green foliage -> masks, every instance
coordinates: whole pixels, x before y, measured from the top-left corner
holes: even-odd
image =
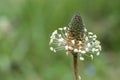
[[[83,62],[80,62],[80,73],[82,76],[83,80],[118,80],[120,77],[116,74],[120,74],[120,70],[118,62],[120,60],[118,56],[119,56],[120,49],[119,51],[120,45],[119,46],[120,37],[120,33],[119,29],[120,23],[120,9],[119,11],[120,5],[119,6],[120,1],[118,0],[114,0],[114,2],[111,0],[110,1],[104,0],[95,0],[91,1],[85,0],[0,0],[0,80],[73,80],[74,78],[72,71],[72,58],[71,56],[67,56],[66,57],[65,52],[60,52],[60,54],[52,54],[52,53],[49,49],[49,38],[53,30],[58,28],[59,27],[66,26],[70,20],[74,13],[78,12],[82,15],[83,21],[88,29],[89,30],[96,33],[101,41],[103,50],[100,57],[95,57],[97,58],[93,61],[87,60]],[[93,75],[89,74],[90,67],[89,68],[89,64],[92,64],[93,67],[91,72],[90,73],[93,73]],[[113,71],[115,67],[119,71],[115,72]],[[115,63],[118,65],[112,66],[111,65]]]

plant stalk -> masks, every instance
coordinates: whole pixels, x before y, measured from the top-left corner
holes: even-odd
[[[77,61],[78,55],[77,54],[73,54],[73,64],[74,70],[75,80],[80,80],[80,78],[78,70],[78,59]]]

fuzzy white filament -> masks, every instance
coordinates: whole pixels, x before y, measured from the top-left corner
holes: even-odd
[[[90,59],[93,59],[93,55],[96,54],[97,56],[100,55],[101,47],[100,43],[97,39],[97,36],[91,32],[87,32],[87,29],[86,28],[84,29],[85,33],[85,39],[84,43],[82,41],[78,41],[78,43],[75,42],[75,40],[70,40],[69,44],[67,41],[68,32],[67,34],[67,32],[69,29],[69,27],[64,27],[62,28],[58,28],[58,30],[55,30],[52,34],[50,38],[50,40],[49,44],[53,46],[49,48],[51,49],[50,50],[54,52],[58,51],[59,50],[66,50],[66,54],[69,54],[69,51],[73,51],[75,53],[79,54],[80,58],[80,60],[84,60],[84,59],[83,55],[87,55],[88,56],[92,58]],[[77,45],[77,47],[74,47],[74,45]],[[85,46],[80,46],[82,45],[85,44],[83,45]]]

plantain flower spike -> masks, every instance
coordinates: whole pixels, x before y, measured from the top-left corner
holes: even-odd
[[[49,44],[51,45],[50,50],[56,53],[57,51],[61,50],[65,50],[67,55],[70,54],[78,54],[80,58],[80,60],[84,60],[84,56],[92,57],[90,58],[93,59],[93,55],[97,55],[97,57],[100,53],[101,49],[100,41],[97,40],[97,36],[91,32],[88,32],[84,25],[83,26],[83,22],[81,16],[79,14],[75,14],[68,25],[68,27],[58,28],[58,30],[54,30],[50,38],[50,40]]]

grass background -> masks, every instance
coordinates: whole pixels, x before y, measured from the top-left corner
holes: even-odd
[[[84,61],[79,61],[79,71],[82,78],[82,80],[119,80],[120,78],[119,73],[120,75],[120,57],[119,59],[120,53],[120,1],[118,0],[64,0],[0,0],[0,80],[74,80],[72,62],[72,56],[67,56],[66,57],[65,52],[57,52],[57,54],[52,54],[52,53],[49,49],[49,38],[52,32],[59,27],[66,26],[69,22],[74,13],[80,13],[86,26],[88,30],[93,32],[97,34],[98,38],[101,42],[102,48],[101,56],[95,57],[93,61],[89,59],[88,59]]]

